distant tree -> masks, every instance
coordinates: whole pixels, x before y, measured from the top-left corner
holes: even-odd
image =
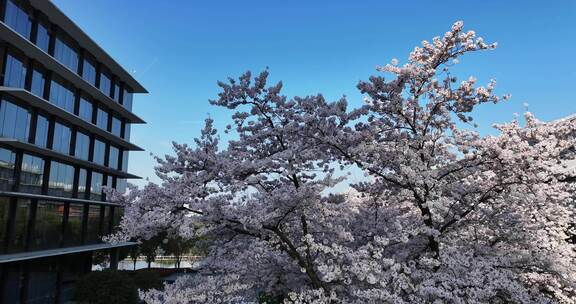
[[[163,235],[157,235],[149,239],[142,240],[139,246],[139,250],[140,254],[144,256],[147,264],[147,268],[151,268],[151,264],[155,261],[161,247],[162,242],[164,239]]]
[[[163,242],[161,246],[166,254],[174,257],[175,261],[175,266],[178,270],[180,268],[183,255],[189,253],[194,247],[196,243],[194,239],[186,239],[180,236],[176,236],[174,237],[170,237]]]
[[[561,165],[560,156],[573,160],[575,155],[562,155],[574,144],[575,124],[565,122],[541,123],[527,112],[524,126],[518,120],[495,126],[498,136],[480,136],[474,129],[471,112],[480,105],[501,102],[494,92],[494,82],[478,87],[473,76],[459,83],[451,70],[463,54],[495,48],[457,22],[450,31],[414,49],[403,66],[396,60],[378,70],[392,74],[390,80],[375,75],[357,85],[365,97],[363,106],[348,111],[346,99],[328,102],[320,95],[289,99],[281,94],[282,83],[267,87],[267,70],[253,79],[250,72],[220,85],[222,90],[212,104],[234,110],[234,125],[226,128],[238,135],[223,150],[210,118],[193,146],[174,143],[175,154],[158,159],[157,175],[164,181],[161,185],[150,184],[113,199],[127,205],[121,232],[110,238],[113,242],[137,236],[148,239],[161,231],[191,239],[201,236],[211,240],[200,274],[181,278],[161,291],[150,291],[142,295],[146,303],[228,303],[257,302],[259,297],[281,299],[286,303],[576,303],[576,247],[565,239],[573,214],[574,185],[564,180],[575,172]],[[346,170],[361,170],[367,177],[341,194],[334,186],[347,180]]]

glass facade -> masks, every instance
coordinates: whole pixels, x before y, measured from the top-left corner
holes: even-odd
[[[0,199],[0,255],[99,243],[103,235],[111,233],[121,217],[121,208],[104,204],[103,185],[112,186],[123,192],[126,188],[126,179],[115,175],[111,169],[127,168],[128,155],[124,141],[114,137],[129,139],[130,117],[115,109],[119,106],[85,84],[90,84],[130,111],[132,107],[133,89],[123,83],[132,79],[124,79],[125,73],[116,73],[117,66],[106,66],[101,62],[108,62],[91,54],[91,46],[73,37],[67,28],[53,22],[54,12],[48,13],[27,0],[0,0],[0,16],[8,27],[23,36],[7,35],[1,45],[0,72],[1,85],[22,89],[110,133],[105,134],[67,114],[61,115],[49,105],[35,105],[42,101],[24,94],[2,92],[0,99],[0,137],[15,139],[20,142],[7,141],[0,143],[0,191],[4,191]],[[16,303],[23,301],[30,303],[66,303],[72,299],[74,281],[90,269],[91,253],[68,255],[64,257],[39,258],[20,262],[0,263],[0,303]],[[80,77],[52,69],[54,59]],[[31,44],[22,49],[14,39],[27,39]],[[52,149],[58,154],[37,147]],[[80,160],[88,160],[94,163],[89,164]],[[25,193],[38,195],[27,197]],[[51,3],[40,7],[51,7]]]
[[[96,86],[96,69],[94,64],[90,60],[86,59],[84,59],[83,65],[82,78],[94,86]]]
[[[38,24],[37,35],[35,44],[41,49],[48,54],[49,50],[50,38],[50,34],[47,26],[40,22]]]
[[[49,128],[49,122],[47,118],[41,115],[37,115],[36,125],[35,142],[36,145],[45,148],[47,147],[48,134]]]
[[[10,27],[21,35],[28,39],[30,38],[32,23],[30,18],[28,14],[24,9],[17,5],[15,1],[11,0],[6,0],[5,15],[4,22]]]
[[[92,122],[93,112],[93,107],[92,103],[83,97],[80,98],[80,99],[78,116],[82,118],[84,120],[88,122]]]
[[[64,203],[60,202],[46,201],[39,201],[36,210],[36,215],[34,229],[33,233],[34,237],[30,247],[37,250],[44,249],[50,249],[60,247],[62,239],[62,230],[65,207]]]
[[[41,194],[42,190],[44,171],[44,167],[45,163],[43,159],[39,157],[33,156],[28,154],[24,154],[22,160],[22,165],[20,175],[19,191],[28,193],[32,193]]]
[[[129,152],[127,150],[123,150],[122,155],[122,171],[127,172],[128,170],[128,162],[129,156],[128,158]]]
[[[54,58],[74,72],[77,72],[78,66],[78,54],[76,50],[67,43],[63,41],[62,37],[57,37],[55,41]]]
[[[106,147],[105,143],[97,139],[94,140],[94,145],[93,162],[98,163],[96,164],[104,165],[105,157],[105,153]]]
[[[68,127],[57,122],[55,122],[54,127],[54,135],[52,147],[53,150],[67,155],[70,154],[71,136],[71,131]]]
[[[45,79],[44,73],[36,69],[32,70],[32,79],[30,91],[34,94],[42,98],[44,97]]]
[[[110,96],[111,92],[111,81],[110,76],[108,76],[105,72],[101,72],[100,75],[100,81],[99,88],[105,95]]]
[[[90,140],[89,136],[81,132],[77,132],[76,135],[75,157],[85,160],[89,160]]]
[[[110,144],[109,153],[109,162],[108,166],[113,169],[118,169],[119,159],[119,153],[120,153],[118,148],[111,145]]]
[[[74,167],[69,165],[54,161],[52,161],[50,165],[49,186],[48,190],[48,194],[50,195],[62,197],[70,197],[72,196],[74,177]]]
[[[119,137],[121,137],[121,131],[122,123],[120,119],[115,116],[112,116],[111,131],[111,133]]]
[[[28,141],[30,121],[30,115],[27,109],[7,100],[2,100],[0,104],[0,135],[3,137],[13,138],[24,142]]]
[[[103,177],[103,173],[93,172],[92,171],[92,175],[90,191],[90,199],[95,200],[101,200],[102,196]]]
[[[74,113],[74,102],[75,98],[73,90],[69,87],[56,80],[52,80],[50,90],[49,101],[59,107],[71,113]]]
[[[11,54],[8,54],[6,58],[5,68],[4,73],[4,85],[8,87],[25,88],[25,82],[27,70],[24,61],[19,59],[15,57]]]
[[[108,130],[108,113],[103,109],[99,107],[97,110],[97,118],[96,125],[103,130]]]
[[[7,191],[11,191],[15,183],[14,178],[15,172],[16,154],[11,150],[3,148],[0,148],[0,190]]]

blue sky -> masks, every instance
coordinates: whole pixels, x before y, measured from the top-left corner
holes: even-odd
[[[542,120],[556,119],[576,112],[574,93],[576,85],[576,1],[271,1],[190,1],[101,0],[95,1],[53,0],[59,7],[149,90],[151,94],[135,96],[134,111],[149,123],[132,127],[132,141],[148,151],[130,154],[129,170],[137,175],[155,180],[153,170],[154,162],[150,154],[163,155],[171,152],[170,141],[189,142],[197,136],[207,115],[215,119],[215,126],[221,128],[227,124],[230,111],[210,106],[207,101],[218,93],[216,81],[239,75],[246,70],[259,71],[269,66],[273,81],[282,80],[287,96],[323,93],[330,101],[346,95],[351,106],[359,105],[362,99],[356,89],[357,82],[375,73],[374,68],[396,58],[402,63],[413,48],[423,40],[442,34],[457,20],[464,20],[466,29],[472,29],[489,42],[499,42],[498,50],[466,56],[456,68],[461,79],[474,74],[482,84],[494,77],[498,82],[498,93],[512,93],[512,100],[505,104],[482,106],[475,117],[482,133],[489,133],[491,123],[509,121],[515,113],[522,113],[526,102],[529,110]]]

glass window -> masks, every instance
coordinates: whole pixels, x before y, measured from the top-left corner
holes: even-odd
[[[119,150],[118,148],[111,145],[110,144],[109,155],[109,167],[114,169],[118,169],[119,157]]]
[[[72,195],[74,176],[74,167],[61,163],[52,160],[50,167],[49,185],[49,189],[48,194],[51,195],[63,197],[71,197]]]
[[[79,172],[78,191],[78,198],[85,198],[85,195],[87,187],[87,170],[80,167]]]
[[[106,146],[105,143],[97,139],[95,139],[94,143],[94,147],[93,162],[98,163],[96,164],[104,165],[105,155],[105,150]]]
[[[127,172],[128,164],[128,158],[129,152],[127,150],[123,150],[122,155],[122,171]]]
[[[54,133],[52,149],[61,153],[69,155],[70,153],[71,130],[68,127],[56,122],[54,128]]]
[[[71,89],[57,81],[52,80],[50,90],[49,101],[59,107],[71,113],[74,113],[74,108],[75,98],[74,93]]]
[[[19,59],[15,57],[10,54],[8,54],[6,59],[4,75],[4,85],[9,87],[24,88],[25,86],[26,71],[27,71],[24,61]]]
[[[11,191],[14,184],[14,174],[15,162],[16,154],[12,151],[4,148],[0,148],[0,190],[7,191]]]
[[[36,45],[45,52],[48,53],[49,51],[50,34],[48,30],[48,27],[40,22],[39,21],[37,32]]]
[[[33,68],[32,73],[31,92],[36,95],[42,98],[44,98],[45,77],[43,72],[34,69]]]
[[[0,197],[0,254],[4,253],[5,251],[5,240],[7,236],[6,232],[8,228],[7,226],[8,224],[8,220],[10,205],[10,198],[6,197]]]
[[[96,125],[100,128],[107,131],[108,129],[108,113],[104,110],[102,108],[98,108],[97,113],[97,123]]]
[[[22,192],[31,193],[35,193],[40,194],[42,191],[42,186],[44,170],[44,161],[42,158],[26,154],[24,154],[22,161],[22,167],[20,177],[20,186],[19,190]]]
[[[102,173],[94,172],[92,172],[91,186],[90,193],[90,199],[95,200],[101,200],[102,196],[103,175]]]
[[[17,139],[27,143],[29,135],[30,115],[27,109],[26,109],[6,100],[2,100],[0,106],[0,136],[7,137]]]
[[[117,182],[116,189],[119,193],[125,193],[127,188],[127,183],[126,179],[122,178],[117,178]]]
[[[111,133],[119,137],[121,136],[121,126],[122,124],[120,119],[115,116],[112,116],[112,124]]]
[[[26,237],[28,229],[28,223],[30,214],[31,204],[31,200],[22,199],[18,199],[16,209],[16,214],[14,220],[14,232],[12,236],[11,243],[9,246],[9,252],[19,252],[23,251],[25,247]]]
[[[59,247],[62,237],[61,232],[63,221],[64,210],[65,208],[64,203],[48,201],[39,201],[37,206],[34,230],[34,236],[32,239],[32,249],[47,249]]]
[[[112,220],[111,215],[111,206],[103,206],[104,208],[104,215],[102,221],[102,226],[101,231],[102,235],[106,235],[110,233],[110,225]]]
[[[54,53],[54,57],[61,63],[72,71],[77,72],[78,64],[78,54],[76,50],[60,39],[62,38],[57,37],[55,42]]]
[[[84,59],[83,65],[82,78],[93,85],[94,87],[96,84],[96,69],[94,64],[88,59]]]
[[[125,123],[124,126],[124,133],[122,138],[126,140],[126,141],[130,141],[131,124],[129,123]]]
[[[87,232],[86,239],[88,244],[98,243],[100,235],[101,211],[101,205],[90,205],[89,208],[87,222]]]
[[[118,102],[120,102],[120,88],[119,84],[115,83],[114,86],[113,95],[113,99]]]
[[[83,97],[80,98],[79,109],[79,117],[88,122],[92,122],[93,108],[93,106],[91,102],[87,100]]]
[[[113,225],[115,228],[116,229],[120,223],[124,212],[123,208],[117,207],[119,206],[114,206],[113,222]]]
[[[76,157],[81,159],[88,160],[89,158],[89,152],[90,140],[89,136],[81,132],[77,132],[76,135],[75,155]]]
[[[7,0],[6,3],[5,19],[4,20],[7,25],[17,32],[23,36],[28,39],[30,38],[31,26],[31,18],[24,9],[17,5],[11,0]]]
[[[105,95],[109,96],[111,93],[111,82],[110,78],[106,73],[102,72],[100,74],[100,83],[99,88]]]
[[[47,118],[41,115],[37,115],[36,131],[35,138],[35,144],[38,146],[46,148],[47,146],[47,141],[49,125],[49,122]]]
[[[68,221],[65,228],[65,245],[80,245],[82,237],[82,229],[83,209],[83,205],[79,204],[70,203],[68,213]]]
[[[131,111],[132,111],[133,94],[130,90],[126,89],[124,89],[123,93],[123,97],[122,102],[125,108]]]

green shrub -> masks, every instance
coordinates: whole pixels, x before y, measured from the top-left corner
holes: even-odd
[[[133,279],[137,288],[142,290],[157,289],[162,290],[164,286],[159,274],[153,270],[143,269],[135,272],[132,276]]]
[[[86,275],[77,282],[76,287],[76,292],[75,297],[77,302],[83,304],[137,304],[139,300],[138,296],[137,287],[134,281],[129,275],[124,272],[109,270],[91,272]]]

